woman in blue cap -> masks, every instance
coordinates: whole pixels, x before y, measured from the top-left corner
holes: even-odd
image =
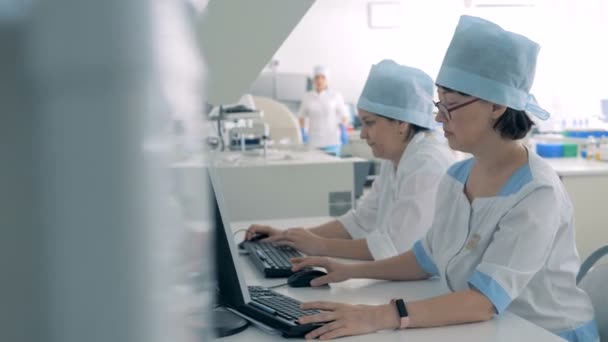
[[[453,164],[441,182],[433,225],[424,238],[416,242],[412,250],[390,259],[357,265],[343,265],[324,258],[307,258],[294,261],[297,269],[313,265],[327,267],[329,275],[313,280],[313,285],[342,281],[351,278],[372,278],[398,280],[412,280],[439,277],[452,292],[436,298],[414,301],[400,299],[381,306],[358,306],[330,303],[308,303],[305,308],[320,308],[331,312],[302,318],[301,322],[333,321],[306,336],[330,338],[346,335],[360,334],[388,328],[426,327],[482,321],[508,310],[570,341],[599,341],[591,300],[576,284],[579,261],[575,245],[573,211],[572,205],[556,173],[546,162],[519,141],[532,128],[531,114],[545,120],[549,116],[529,93],[533,80],[539,45],[525,37],[505,30],[495,24],[479,18],[463,16],[460,20],[436,80],[439,96],[437,121],[442,123],[451,148],[472,154],[473,158]]]
[[[362,124],[361,137],[367,141],[375,157],[384,159],[379,175],[374,182],[371,191],[361,200],[356,209],[337,219],[311,229],[297,228],[282,230],[266,226],[254,225],[248,229],[247,239],[256,233],[271,235],[267,240],[294,247],[310,255],[334,256],[361,259],[384,259],[407,251],[423,236],[432,223],[435,195],[439,181],[448,168],[454,161],[453,153],[442,138],[433,131],[433,102],[432,95],[434,87],[432,79],[421,70],[400,65],[390,60],[383,60],[372,67],[357,106]]]

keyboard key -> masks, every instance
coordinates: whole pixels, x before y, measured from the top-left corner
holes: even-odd
[[[299,317],[318,313],[321,311],[315,310],[301,310],[300,307],[301,302],[289,297],[280,294],[274,291],[260,287],[255,287],[251,286],[249,289],[252,301],[256,302],[276,311],[282,315],[290,317],[295,321]]]

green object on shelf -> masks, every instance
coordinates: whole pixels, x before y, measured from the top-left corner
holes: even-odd
[[[577,144],[569,143],[564,143],[563,146],[563,157],[577,157],[578,151],[578,146]]]

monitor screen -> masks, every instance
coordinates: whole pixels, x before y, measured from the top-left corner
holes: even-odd
[[[215,169],[209,168],[209,173],[212,187],[214,219],[215,223],[214,236],[215,260],[214,265],[218,289],[219,289],[218,304],[234,307],[250,302],[249,294],[243,274],[240,269],[240,264],[231,226],[229,217],[223,200],[221,183]]]

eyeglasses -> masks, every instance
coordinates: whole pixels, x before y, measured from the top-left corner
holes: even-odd
[[[455,105],[449,108],[447,106],[440,102],[434,102],[434,103],[438,110],[448,121],[452,120],[452,116],[451,112],[464,107],[475,102],[479,100],[479,98],[475,98],[473,99],[460,104]]]

